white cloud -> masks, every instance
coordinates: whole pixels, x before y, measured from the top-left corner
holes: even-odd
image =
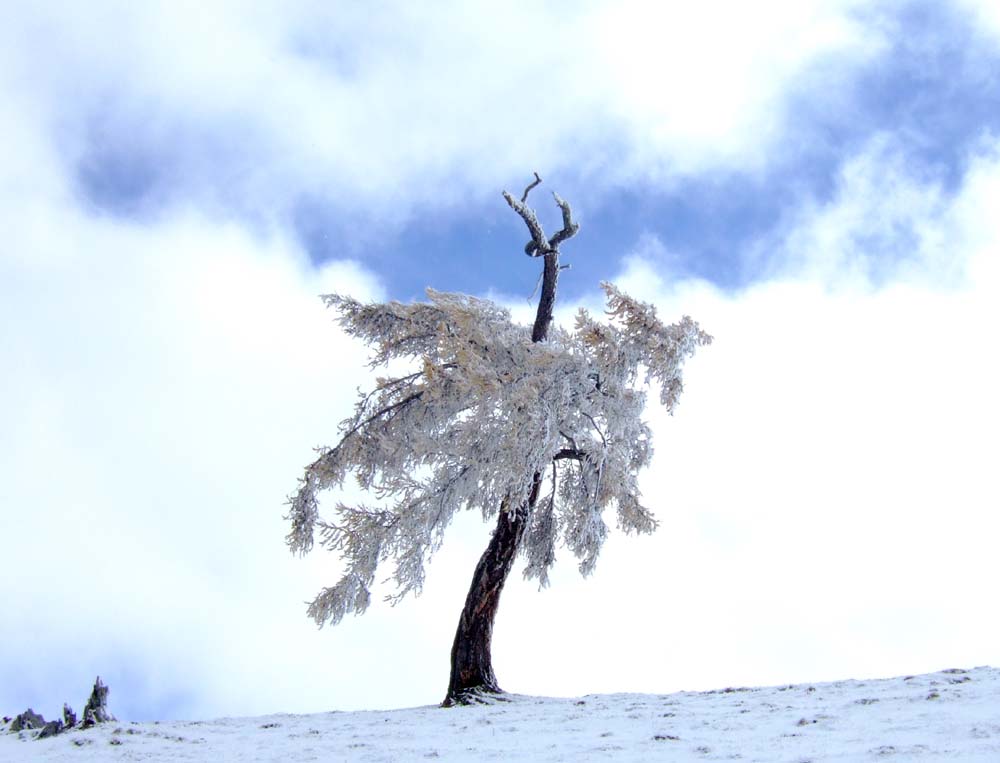
[[[630,157],[629,171],[641,174],[698,170],[718,164],[758,168],[786,126],[785,101],[792,86],[830,56],[839,58],[840,65],[857,66],[878,53],[884,43],[879,34],[857,22],[853,12],[864,4],[848,2],[785,2],[781,0],[760,6],[720,2],[654,4],[638,1],[604,6],[588,20],[603,88],[602,101],[619,120],[620,128],[630,133],[632,144],[647,150]]]
[[[77,702],[96,673],[119,683],[118,707],[148,706],[187,691],[187,713],[230,707],[263,710],[278,705],[317,707],[318,695],[281,679],[332,642],[312,637],[301,604],[318,584],[319,564],[297,565],[283,546],[282,504],[312,446],[329,438],[362,376],[364,352],[339,334],[316,294],[342,290],[368,299],[382,296],[374,279],[354,264],[338,263],[314,272],[301,252],[279,238],[262,239],[192,214],[144,228],[84,217],[70,207],[27,208],[50,223],[49,230],[14,225],[23,205],[7,194],[2,203],[11,255],[0,258],[0,341],[6,361],[0,384],[0,497],[6,514],[0,549],[15,594],[0,616],[7,651],[45,666],[28,670],[20,657],[4,662],[3,706],[32,701],[56,709],[63,698]],[[24,684],[59,668],[57,673],[27,696]],[[325,659],[317,674],[335,680],[337,661]],[[275,683],[273,699],[258,693],[259,681]],[[145,696],[128,695],[141,683]]]
[[[8,87],[57,141],[70,164],[92,158],[102,144],[149,161],[167,185],[176,185],[205,204],[234,204],[265,216],[285,209],[300,193],[332,200],[338,207],[388,221],[404,219],[414,206],[450,206],[521,177],[529,166],[551,173],[585,174],[597,188],[638,176],[665,179],[669,173],[715,166],[759,166],[783,131],[786,93],[816,66],[833,60],[848,69],[878,53],[882,33],[853,20],[857,2],[774,2],[744,12],[728,3],[654,5],[642,3],[585,6],[570,14],[553,4],[511,3],[490,11],[458,2],[433,5],[391,4],[380,11],[307,3],[255,4],[135,4],[108,2],[76,7],[55,4],[21,8],[7,27]]]
[[[859,153],[843,163],[838,174],[832,203],[809,200],[786,212],[786,219],[767,240],[759,242],[749,260],[767,275],[792,274],[830,285],[874,286],[888,281],[959,286],[968,278],[966,257],[956,256],[956,248],[968,247],[961,237],[968,235],[960,221],[951,219],[959,210],[939,181],[916,172],[892,134],[875,135]],[[989,143],[983,143],[979,150],[990,153]],[[978,157],[974,154],[968,160],[974,164]]]
[[[975,22],[975,28],[987,38],[992,38],[993,43],[1000,43],[1000,7],[991,0],[954,0],[956,6],[969,14]]]

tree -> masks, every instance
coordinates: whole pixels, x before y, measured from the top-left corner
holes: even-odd
[[[491,663],[492,630],[502,588],[518,553],[526,559],[525,575],[545,587],[560,541],[578,560],[582,575],[591,573],[608,531],[603,514],[614,507],[618,525],[624,532],[650,533],[657,521],[640,502],[636,473],[651,460],[650,430],[642,419],[648,382],[659,383],[661,405],[672,412],[682,390],[681,363],[710,338],[687,316],[671,326],[661,323],[653,306],[635,300],[604,282],[610,322],[598,321],[581,308],[572,331],[551,326],[559,271],[559,245],[577,233],[570,205],[553,194],[562,213],[563,229],[548,239],[526,197],[541,180],[536,176],[519,201],[504,191],[506,201],[523,220],[532,236],[524,252],[543,259],[542,290],[533,327],[514,324],[507,310],[487,300],[427,289],[428,303],[363,304],[338,294],[322,297],[337,312],[342,329],[373,347],[372,368],[400,359],[412,362],[408,373],[378,378],[372,391],[361,394],[352,416],[341,423],[339,443],[320,449],[290,500],[288,546],[302,555],[310,551],[318,533],[320,545],[340,554],[345,566],[341,579],[312,600],[307,612],[320,626],[366,610],[377,566],[393,559],[396,591],[385,598],[394,603],[423,586],[426,562],[440,548],[445,530],[458,509],[479,509],[485,520],[497,519],[491,539],[475,570],[451,651],[451,673],[444,705],[469,702],[500,690]],[[330,521],[319,517],[318,493],[342,484],[350,473],[381,505],[335,505]]]

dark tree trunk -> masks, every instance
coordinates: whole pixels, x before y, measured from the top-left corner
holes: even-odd
[[[532,332],[532,342],[537,343],[545,340],[549,326],[552,322],[559,268],[558,257],[558,252],[554,252],[544,257],[543,284]]]
[[[535,474],[528,503],[513,511],[501,510],[490,543],[478,562],[459,622],[451,653],[451,672],[447,695],[442,705],[466,704],[477,699],[477,695],[501,692],[492,665],[491,647],[494,622],[501,593],[511,568],[539,492],[541,477]]]
[[[512,511],[509,506],[502,506],[490,543],[478,562],[459,622],[451,653],[451,671],[448,691],[442,705],[446,707],[476,701],[477,695],[501,693],[492,665],[491,647],[493,627],[501,593],[516,556],[540,491],[541,475],[537,472],[525,478],[531,480],[528,502]],[[545,341],[553,316],[559,267],[559,244],[577,233],[578,226],[572,222],[570,207],[557,196],[556,201],[563,213],[563,229],[547,241],[534,212],[524,205],[528,194],[541,180],[536,173],[536,181],[527,187],[519,203],[504,191],[508,203],[524,220],[533,238],[524,250],[531,256],[544,256],[542,288],[531,337],[533,343]]]

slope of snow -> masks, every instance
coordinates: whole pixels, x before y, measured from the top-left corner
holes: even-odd
[[[337,712],[179,722],[121,722],[35,741],[30,732],[0,734],[0,761],[349,761],[470,760],[571,761],[581,760],[762,761],[797,763],[831,761],[952,761],[995,763],[1000,760],[1000,670],[985,667],[890,679],[762,688],[729,688],[710,692],[663,695],[593,695],[573,700],[510,695],[496,704],[444,709],[432,706],[392,711]]]

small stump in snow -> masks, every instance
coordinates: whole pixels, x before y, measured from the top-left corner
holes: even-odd
[[[11,724],[10,732],[18,732],[24,730],[40,729],[44,727],[46,722],[41,714],[35,713],[30,707],[26,711],[16,716]]]
[[[82,727],[87,728],[96,724],[116,720],[107,708],[107,697],[110,689],[103,683],[98,675],[91,694],[83,711]]]
[[[64,730],[63,721],[56,719],[45,724],[38,735],[37,739],[42,739],[57,735]]]

